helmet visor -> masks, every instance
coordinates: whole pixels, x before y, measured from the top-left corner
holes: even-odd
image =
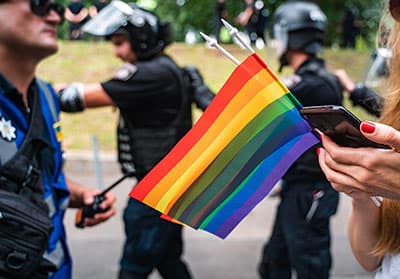
[[[371,56],[367,64],[366,69],[364,73],[363,82],[367,87],[375,88],[381,86],[389,74],[388,69],[388,63],[391,57],[392,57],[392,53],[391,49],[385,48],[377,48]]]
[[[122,26],[125,26],[128,22],[129,18],[134,12],[132,8],[127,4],[118,0],[113,1],[99,12],[99,14],[85,24],[82,28],[83,32],[85,32],[97,36],[107,36],[112,34],[118,29]]]
[[[275,24],[273,27],[273,41],[272,45],[275,49],[278,56],[282,55],[286,52],[288,43],[288,31],[286,26],[281,24]]]

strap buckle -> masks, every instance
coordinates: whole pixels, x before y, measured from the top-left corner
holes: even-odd
[[[25,178],[22,183],[22,186],[23,188],[27,186],[32,188],[32,186],[36,185],[36,184],[38,181],[40,173],[40,170],[36,168],[31,164],[30,163],[26,173]]]

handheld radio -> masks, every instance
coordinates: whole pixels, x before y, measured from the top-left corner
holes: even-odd
[[[135,175],[135,172],[128,172],[108,187],[99,194],[94,196],[94,202],[90,205],[85,205],[77,211],[75,221],[75,226],[79,228],[84,228],[84,219],[87,218],[91,218],[97,213],[105,212],[108,209],[101,209],[99,205],[103,202],[105,198],[105,194],[111,190],[127,178]]]

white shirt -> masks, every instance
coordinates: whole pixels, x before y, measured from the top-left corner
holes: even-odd
[[[380,267],[377,271],[375,277],[375,279],[400,279],[400,254],[392,255],[394,254],[386,253],[382,261],[382,263]]]

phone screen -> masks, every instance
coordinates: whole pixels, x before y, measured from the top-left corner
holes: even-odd
[[[369,140],[363,136],[359,129],[361,122],[357,117],[345,108],[341,106],[333,106],[329,105],[327,106],[321,106],[303,107],[300,111],[303,116],[310,124],[314,128],[322,132],[328,136],[339,145],[350,147],[364,147],[389,148],[388,146],[376,143]]]

